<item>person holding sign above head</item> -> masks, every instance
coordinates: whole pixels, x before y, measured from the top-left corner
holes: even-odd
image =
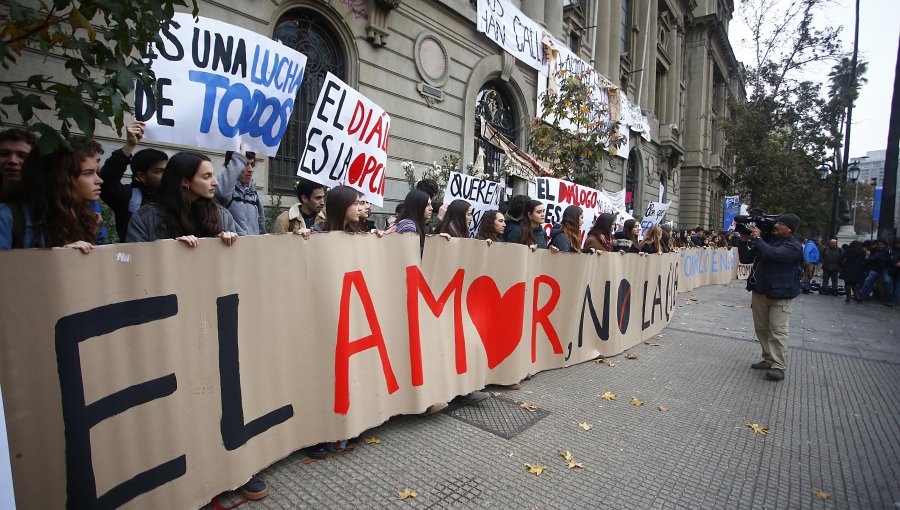
[[[220,185],[216,187],[215,198],[230,212],[237,226],[237,233],[242,236],[249,235],[261,235],[266,233],[265,212],[261,196],[257,192],[252,179],[256,163],[255,152],[245,152],[242,143],[238,152],[227,151],[225,155],[225,170],[217,179]]]
[[[92,205],[100,196],[102,180],[99,176],[99,157],[103,151],[98,143],[74,136],[69,141],[70,148],[63,147],[43,156],[36,151],[30,153],[22,167],[21,183],[17,187],[16,198],[8,202],[0,203],[0,249],[65,247],[77,249],[86,254],[92,252],[100,227]]]
[[[318,214],[324,210],[325,204],[325,188],[322,184],[300,177],[296,185],[296,194],[299,201],[277,217],[273,227],[273,234],[281,234],[290,232],[298,234],[307,234],[315,226]]]
[[[446,234],[451,237],[468,238],[473,219],[474,209],[468,201],[460,199],[455,199],[448,207],[442,221],[438,226],[436,233],[441,234]]]
[[[581,227],[583,219],[583,211],[579,206],[571,205],[564,210],[561,224],[553,227],[550,234],[551,237],[550,246],[558,249],[559,251],[569,253],[581,253]]]
[[[489,245],[493,242],[504,242],[504,233],[506,229],[506,224],[505,215],[499,211],[495,210],[489,210],[484,213],[481,220],[476,239],[487,241]]]
[[[647,233],[641,244],[640,253],[645,254],[655,254],[664,253],[662,245],[662,228],[658,225],[654,225],[648,229]]]
[[[614,230],[616,215],[608,213],[602,213],[596,220],[590,231],[588,232],[583,251],[591,253],[609,252],[613,251]]]
[[[126,242],[145,242],[168,238],[174,238],[192,247],[198,246],[198,237],[219,237],[227,247],[233,245],[237,241],[236,224],[230,212],[215,201],[215,193],[218,186],[212,163],[206,155],[195,152],[180,152],[169,160],[162,179],[158,204],[150,204],[143,207],[134,214],[129,225]]]

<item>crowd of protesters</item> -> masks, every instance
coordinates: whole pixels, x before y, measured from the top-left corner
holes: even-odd
[[[837,239],[831,239],[825,246],[811,239],[804,239],[804,269],[803,280],[807,285],[811,284],[821,268],[820,294],[838,296],[843,293],[846,302],[856,301],[861,302],[880,300],[885,306],[893,307],[900,304],[900,240],[895,240],[892,246],[882,239],[862,241],[854,241],[839,247]],[[844,283],[841,287],[839,280]]]
[[[101,200],[112,210],[119,241],[144,242],[171,238],[195,248],[201,238],[219,238],[227,247],[235,244],[240,236],[293,233],[308,238],[315,233],[340,232],[376,234],[405,233],[417,234],[423,253],[426,236],[435,235],[449,239],[470,237],[490,243],[514,243],[555,253],[597,254],[611,252],[653,255],[691,247],[728,248],[735,241],[728,233],[703,230],[675,230],[669,225],[650,226],[641,237],[641,223],[631,218],[618,225],[616,214],[600,214],[582,239],[584,210],[573,205],[564,209],[560,223],[546,230],[546,205],[525,195],[517,195],[482,215],[477,231],[473,231],[474,208],[462,199],[438,206],[434,201],[439,189],[434,180],[421,180],[396,208],[394,218],[383,231],[377,229],[371,217],[371,206],[360,192],[343,185],[327,190],[322,185],[301,178],[296,185],[297,203],[279,215],[268,233],[263,200],[252,180],[256,162],[255,154],[242,150],[226,153],[224,169],[216,169],[207,155],[187,150],[171,156],[152,148],[136,150],[143,137],[144,125],[140,121],[127,126],[125,143],[100,165],[103,149],[95,142],[72,136],[67,145],[44,155],[33,149],[37,141],[32,133],[12,128],[0,133],[0,249],[66,247],[89,254],[97,244],[105,244],[107,235],[100,207]],[[896,304],[900,288],[898,275],[900,243],[889,249],[884,243],[852,243],[839,249],[833,239],[827,247],[815,251],[815,260],[806,258],[809,279],[819,261],[835,295],[838,277],[845,281],[846,299],[868,300],[877,286],[883,287],[886,304]],[[346,441],[316,445],[305,450],[311,457],[320,458],[346,449]],[[269,492],[265,483],[255,475],[242,489],[248,499],[259,499]],[[474,403],[488,397],[487,392],[477,391],[458,398],[463,403]],[[448,406],[443,401],[430,406],[427,412],[436,412]],[[130,166],[131,182],[124,185],[121,180]]]

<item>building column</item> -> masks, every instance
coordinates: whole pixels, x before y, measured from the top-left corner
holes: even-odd
[[[564,37],[562,33],[563,21],[563,9],[562,0],[549,0],[544,3],[544,23],[550,33],[559,39],[568,43],[568,36]]]
[[[609,41],[607,61],[608,63],[608,77],[614,84],[618,86],[620,82],[620,59],[621,53],[620,44],[621,0],[601,0],[604,4],[608,4],[610,15],[608,22],[609,31],[605,34]],[[627,89],[620,92],[627,95]]]
[[[642,107],[647,110],[651,110],[655,99],[657,58],[656,52],[658,33],[658,2],[653,1],[646,3],[646,12],[647,18],[644,18],[642,27],[644,46],[641,60],[643,69],[642,73],[643,85],[642,95],[638,100]],[[654,110],[653,115],[657,114]]]
[[[611,41],[612,21],[610,2],[601,0],[593,0],[597,13],[596,22],[597,26],[593,29],[595,33],[594,66],[600,73],[606,76],[611,76],[610,70],[609,49]]]
[[[522,13],[537,23],[544,25],[545,1],[543,0],[522,0]]]

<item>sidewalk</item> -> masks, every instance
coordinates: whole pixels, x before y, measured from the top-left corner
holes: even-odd
[[[614,357],[612,366],[592,362],[539,374],[516,391],[495,390],[498,395],[472,407],[454,408],[431,417],[401,416],[363,434],[352,453],[309,464],[299,451],[261,473],[270,486],[271,496],[240,508],[485,508],[538,509],[553,508],[891,508],[900,502],[900,311],[877,304],[845,303],[841,297],[802,295],[795,300],[791,321],[791,341],[786,379],[778,384],[765,380],[763,372],[748,367],[760,358],[743,281],[724,286],[706,286],[681,295],[673,322],[654,340],[660,346],[640,345],[632,350],[639,358]],[[570,470],[559,452],[569,450],[583,467]],[[217,498],[226,508],[241,500],[235,492]],[[770,429],[769,435],[757,434],[744,425],[754,422]],[[540,477],[529,473],[523,463],[548,467]],[[401,502],[396,493],[409,487],[419,495]],[[518,407],[522,401],[536,405],[534,413]],[[609,390],[618,398],[609,402],[600,397]],[[375,435],[381,443],[369,445],[362,439]],[[830,496],[824,502],[811,491],[820,490]],[[628,404],[633,396],[645,403],[639,407]],[[585,431],[579,423],[593,425]]]

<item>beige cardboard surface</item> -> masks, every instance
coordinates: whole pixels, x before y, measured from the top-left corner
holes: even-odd
[[[174,241],[100,247],[87,256],[73,250],[19,250],[0,253],[7,274],[0,291],[0,371],[17,505],[22,509],[114,507],[139,508],[198,508],[221,491],[241,485],[256,471],[308,444],[353,437],[397,414],[421,413],[428,406],[494,383],[514,383],[531,373],[616,354],[658,333],[673,315],[675,293],[701,285],[731,281],[736,271],[733,252],[697,249],[651,256],[607,254],[596,256],[529,251],[527,247],[462,239],[429,238],[421,261],[417,236],[396,234],[383,237],[336,233],[315,235],[308,241],[293,235],[246,237],[229,249],[217,240],[203,240],[195,250]]]

